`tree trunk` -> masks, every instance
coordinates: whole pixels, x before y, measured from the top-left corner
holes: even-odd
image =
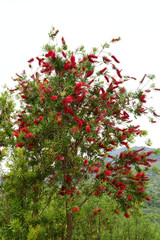
[[[71,240],[72,236],[73,228],[73,215],[72,217],[73,214],[68,211],[67,202],[66,205],[66,211],[67,225],[67,232],[65,240]]]

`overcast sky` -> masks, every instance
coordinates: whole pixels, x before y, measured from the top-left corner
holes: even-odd
[[[15,77],[15,73],[21,73],[28,66],[27,61],[31,58],[41,54],[43,45],[48,42],[48,33],[53,25],[64,37],[69,47],[73,50],[78,46],[83,44],[88,50],[94,46],[98,47],[103,43],[109,41],[113,38],[121,37],[121,41],[112,47],[112,53],[120,60],[122,72],[128,75],[137,77],[140,81],[145,74],[156,74],[156,86],[160,88],[160,25],[159,0],[131,0],[82,0],[78,1],[74,0],[42,0],[0,0],[0,87],[6,83],[9,86],[13,86],[15,82],[12,81],[11,77]],[[143,119],[139,121],[142,129],[148,130],[150,139],[151,137],[154,147],[160,147],[160,143],[159,139],[160,133],[160,121],[153,125],[149,124]],[[153,104],[160,115],[160,91],[155,96]],[[144,141],[138,140],[135,145],[144,145]]]

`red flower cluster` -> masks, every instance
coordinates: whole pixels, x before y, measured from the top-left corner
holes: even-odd
[[[45,57],[51,57],[51,58],[53,61],[56,57],[55,51],[54,53],[52,50],[49,50],[47,54],[45,54]]]
[[[71,177],[68,173],[66,176],[66,183],[69,183],[71,179]]]
[[[18,143],[17,142],[16,147],[23,147],[23,143]]]
[[[89,125],[86,126],[86,130],[89,134],[91,131],[91,129]]]
[[[74,207],[72,209],[74,212],[78,212],[79,211],[79,207]]]
[[[126,218],[130,218],[130,215],[128,214],[124,214],[124,215]]]
[[[55,101],[57,98],[56,94],[55,96],[54,94],[51,98],[52,101]]]
[[[146,103],[146,100],[145,99],[146,95],[144,94],[142,94],[140,98],[140,100],[142,103]]]
[[[87,165],[88,163],[88,159],[85,159],[84,161],[84,165]]]
[[[60,156],[56,156],[56,158],[59,162],[60,161],[64,160],[64,158],[61,154]]]

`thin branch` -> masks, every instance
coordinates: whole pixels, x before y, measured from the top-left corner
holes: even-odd
[[[93,193],[92,191],[86,198],[79,206],[80,207],[84,204]]]

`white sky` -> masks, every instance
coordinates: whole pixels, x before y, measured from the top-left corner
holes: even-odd
[[[160,89],[160,17],[159,8],[160,4],[159,0],[98,0],[82,0],[78,1],[74,0],[42,0],[0,0],[0,83],[0,87],[6,83],[9,86],[14,86],[14,83],[10,77],[15,77],[15,73],[20,73],[28,66],[27,62],[31,57],[35,57],[42,53],[41,47],[48,42],[48,33],[53,25],[60,30],[60,35],[63,35],[69,47],[73,50],[78,46],[83,45],[88,49],[99,46],[106,41],[110,42],[111,38],[116,38],[120,36],[122,40],[118,43],[114,45],[112,52],[121,62],[120,67],[126,75],[134,76],[141,80],[145,73],[150,74],[155,74],[157,85]],[[149,124],[143,119],[138,121],[143,129],[148,130],[150,139],[152,139],[153,147],[160,147],[159,134],[160,136],[160,120],[155,124]],[[160,115],[160,109],[159,105],[160,99],[160,92],[157,92],[153,104]],[[144,141],[138,140],[134,145],[144,145]]]

